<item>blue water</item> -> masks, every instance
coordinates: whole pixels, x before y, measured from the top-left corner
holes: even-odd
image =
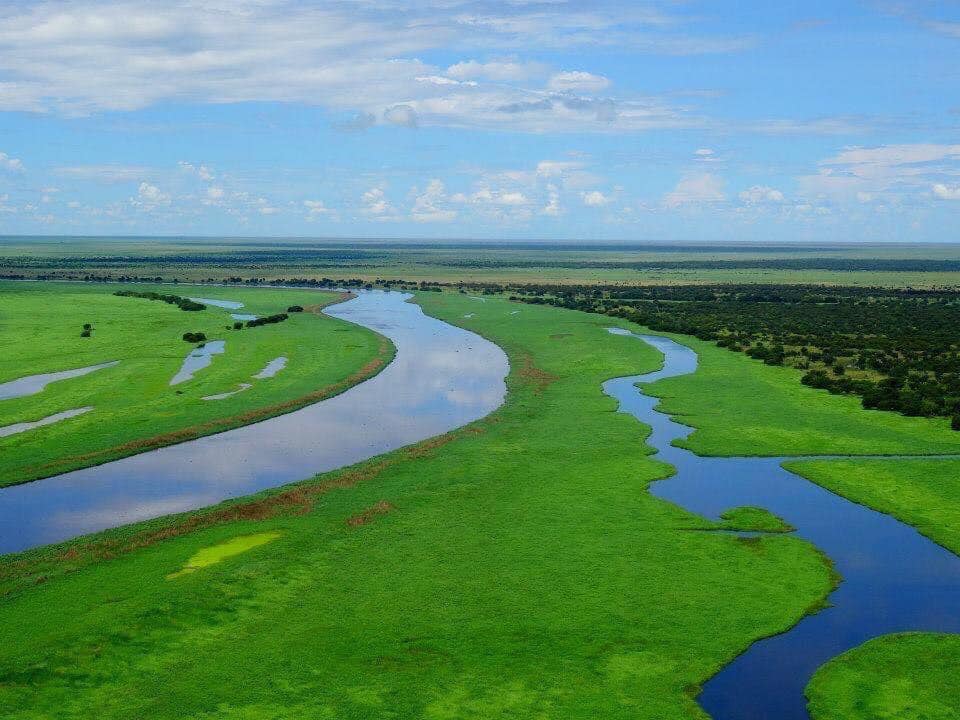
[[[781,468],[784,458],[704,458],[670,444],[693,431],[654,409],[659,400],[644,394],[635,385],[691,373],[697,368],[697,356],[692,350],[660,336],[634,335],[664,353],[664,367],[656,372],[605,382],[603,391],[620,402],[620,409],[653,427],[649,443],[658,451],[656,457],[676,467],[675,476],[651,485],[652,494],[714,520],[726,509],[747,505],[764,507],[797,528],[797,535],[812,542],[830,558],[843,580],[829,598],[830,607],[806,618],[783,634],[758,641],[706,683],[697,701],[716,720],[803,720],[808,718],[804,689],[819,665],[875,636],[904,631],[960,632],[960,558],[895,519],[849,501]],[[631,334],[616,328],[616,334]]]
[[[13,552],[140,520],[212,505],[220,501],[311,477],[447,432],[484,416],[502,404],[506,391],[504,379],[510,367],[501,348],[475,334],[425,315],[406,293],[371,291],[324,310],[327,314],[373,329],[393,341],[397,357],[379,374],[337,396],[294,412],[233,430],[38,481],[0,489],[0,553]]]

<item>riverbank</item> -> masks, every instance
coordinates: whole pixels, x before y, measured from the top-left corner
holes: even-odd
[[[174,305],[133,297],[115,297],[116,285],[0,282],[4,319],[0,340],[8,350],[0,362],[0,379],[5,380],[113,360],[116,365],[82,377],[52,383],[39,393],[0,402],[0,426],[46,417],[77,407],[93,408],[81,417],[0,439],[0,486],[17,484],[107,462],[246,425],[289,412],[334,395],[375,374],[391,360],[395,350],[383,336],[321,314],[322,307],[342,300],[339,293],[284,289],[204,288],[206,296],[239,301],[253,314],[268,315],[298,304],[314,312],[292,313],[286,322],[236,331],[230,311],[212,306],[202,311],[184,312]],[[187,330],[226,340],[226,351],[187,382],[170,385],[192,345],[180,339]],[[289,359],[285,371],[266,381],[250,379],[268,363],[281,354]],[[245,383],[252,386],[245,392],[211,402],[203,398],[231,392]],[[83,324],[92,325],[91,337],[80,337]],[[157,287],[160,292],[171,293],[171,287]]]
[[[464,430],[263,496],[264,504],[236,510],[237,516],[110,556],[110,548],[94,551],[82,568],[66,546],[44,559],[42,550],[3,563],[11,593],[0,601],[0,708],[16,719],[56,711],[60,717],[147,718],[350,715],[356,717],[421,716],[704,717],[693,699],[697,686],[753,641],[789,626],[830,589],[830,573],[812,546],[784,535],[745,542],[728,533],[697,531],[720,526],[648,495],[646,485],[670,472],[644,447],[645,429],[598,391],[603,380],[657,368],[661,357],[637,341],[608,335],[609,318],[432,292],[419,298],[427,312],[495,340],[510,357],[509,395],[503,408]],[[276,539],[169,581],[202,549],[222,547],[235,537],[279,533]],[[75,561],[75,572],[63,573],[56,563]],[[109,536],[127,536],[144,529],[126,528]],[[165,521],[157,520],[149,528],[162,533]]]

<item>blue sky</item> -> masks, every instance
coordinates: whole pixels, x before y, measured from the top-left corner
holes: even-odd
[[[290,2],[279,0],[156,2],[0,2],[0,234],[142,234],[669,240],[856,241],[958,241],[960,209],[960,2],[859,2],[575,2],[563,0]]]

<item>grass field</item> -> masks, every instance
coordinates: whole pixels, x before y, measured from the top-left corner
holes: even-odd
[[[675,340],[693,348],[699,355],[699,367],[695,374],[661,380],[644,390],[662,399],[660,409],[697,430],[678,444],[701,455],[720,456],[885,455],[960,454],[960,434],[950,429],[949,420],[942,418],[910,418],[895,413],[864,410],[858,397],[834,395],[802,385],[799,380],[802,372],[793,368],[766,365],[743,354],[729,351],[688,336],[670,336]]]
[[[113,295],[118,285],[0,282],[0,383],[27,375],[70,369],[118,360],[119,364],[85,376],[56,382],[38,394],[0,401],[0,426],[35,420],[72,408],[94,406],[91,412],[62,422],[0,439],[0,486],[74,469],[263,419],[337,392],[382,368],[392,356],[392,345],[370,331],[317,313],[319,306],[337,300],[338,294],[309,291],[237,288],[149,287],[138,285],[133,289],[234,300],[246,304],[240,312],[261,315],[278,313],[297,303],[314,312],[292,313],[286,322],[239,330],[226,329],[234,323],[228,311],[214,306],[190,313],[163,302]],[[203,331],[210,340],[225,339],[227,350],[191,380],[171,387],[169,383],[194,345],[180,339],[184,332]],[[287,367],[270,379],[252,379],[269,361],[280,356],[288,357]],[[229,398],[204,401],[202,397],[236,390],[242,382],[253,386]],[[93,325],[92,337],[79,337],[84,323]]]
[[[921,633],[885,636],[871,641],[825,664],[812,679],[807,691],[813,720],[955,720],[960,705],[960,636]]]
[[[601,393],[600,382],[610,377],[654,370],[661,358],[645,344],[607,334],[611,319],[544,307],[520,307],[496,299],[480,304],[455,294],[422,296],[425,311],[477,331],[505,348],[511,363],[507,403],[493,415],[458,432],[286,489],[191,515],[162,519],[0,561],[0,715],[13,719],[110,718],[274,719],[285,718],[703,718],[692,698],[698,685],[755,639],[783,630],[824,597],[832,584],[830,570],[812,546],[786,535],[744,541],[732,534],[699,531],[717,526],[647,494],[646,485],[669,472],[642,443],[646,430]]]

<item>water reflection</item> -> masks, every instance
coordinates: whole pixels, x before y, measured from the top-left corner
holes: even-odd
[[[362,460],[445,432],[486,415],[503,402],[508,363],[500,348],[477,335],[427,316],[401,293],[373,291],[326,310],[328,314],[365,326],[391,338],[397,349],[396,359],[379,375],[335,397],[284,416],[99,466],[0,490],[0,552],[12,552],[143,519],[199,507],[298,480]]]
[[[85,367],[50,373],[38,374],[24,377],[0,384],[0,400],[29,396],[40,393],[48,384],[58,381],[83,376],[101,369],[117,365],[120,361],[112,361]]]
[[[189,352],[179,370],[168,384],[172,386],[191,380],[197,372],[209,366],[212,362],[214,355],[223,354],[225,350],[225,341],[209,341]]]
[[[620,408],[653,428],[649,444],[658,450],[656,457],[676,467],[675,476],[651,485],[650,493],[714,520],[726,509],[747,505],[764,507],[799,529],[797,534],[809,540],[827,554],[844,580],[829,599],[830,607],[804,619],[788,632],[757,642],[706,683],[698,701],[715,720],[745,720],[750,719],[807,720],[804,689],[815,670],[827,660],[878,635],[913,630],[960,632],[960,558],[893,518],[848,501],[780,467],[784,458],[704,458],[670,444],[674,440],[688,436],[693,430],[654,410],[659,400],[643,394],[634,385],[693,372],[698,364],[695,352],[662,336],[636,336],[664,353],[664,365],[658,372],[607,381],[603,391],[620,401]],[[616,334],[631,335],[628,331],[613,329]]]
[[[0,437],[5,437],[23,432],[47,425],[53,424],[85,413],[94,410],[92,406],[83,407],[67,410],[50,415],[35,421],[21,422],[0,427]]]

